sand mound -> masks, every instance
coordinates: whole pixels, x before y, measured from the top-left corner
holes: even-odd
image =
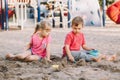
[[[17,61],[12,61],[6,60],[2,58],[0,58],[0,79],[3,80],[67,80],[65,79],[74,80],[96,80],[96,78],[92,76],[94,75],[98,76],[100,80],[110,80],[111,77],[109,76],[104,76],[106,75],[110,75],[114,76],[111,78],[115,79],[113,78],[115,77],[116,80],[119,80],[118,75],[115,74],[120,74],[120,66],[114,64],[119,64],[120,62],[119,63],[120,58],[119,60],[118,58],[116,62],[113,62],[103,61],[99,63],[93,62],[85,62],[85,60],[81,59],[75,63],[68,62],[66,58],[61,59],[60,57],[56,56],[53,55],[51,58],[53,62],[52,63],[48,62],[43,59],[40,63],[40,61],[27,62]],[[96,73],[99,73],[99,75],[96,75]],[[102,78],[99,76],[103,76]],[[109,71],[111,72],[106,72]],[[115,76],[116,75],[116,78]]]

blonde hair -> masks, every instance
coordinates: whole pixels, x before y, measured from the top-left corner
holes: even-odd
[[[46,20],[42,20],[39,24],[38,22],[35,28],[35,30],[33,34],[34,34],[40,29],[44,30],[44,28],[45,30],[47,26],[50,26],[51,28],[51,24]]]
[[[77,25],[82,24],[83,26],[84,22],[83,19],[79,16],[76,16],[74,19],[73,17],[72,24],[73,25],[79,26]]]

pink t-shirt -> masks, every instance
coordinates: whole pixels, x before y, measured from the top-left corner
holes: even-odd
[[[83,33],[73,34],[75,33],[71,31],[71,32],[68,33],[65,39],[64,45],[69,45],[70,47],[69,46],[70,51],[79,51],[81,47],[81,46],[85,44],[85,41]],[[63,47],[63,56],[67,55],[66,54],[65,47]]]
[[[46,50],[47,44],[51,42],[51,38],[50,35],[42,39],[40,39],[39,34],[40,33],[36,33],[32,36],[31,41],[31,48],[32,54],[33,54],[37,55],[41,57],[45,57],[46,55]]]

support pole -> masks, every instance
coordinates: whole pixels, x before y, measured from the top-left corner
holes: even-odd
[[[0,0],[0,27],[2,30],[2,0]]]
[[[39,23],[41,19],[39,18],[41,18],[40,11],[40,0],[38,0],[38,21]]]
[[[19,13],[20,13],[19,3],[17,1],[15,4],[16,9],[15,7],[16,15],[17,18],[16,19],[18,28],[20,26],[19,21],[20,21],[20,17]]]
[[[23,10],[24,6],[24,4],[22,2],[21,7],[21,30],[23,30],[23,23],[24,17],[23,19],[24,13],[23,12],[24,8]]]
[[[53,13],[52,18],[53,16],[52,21],[52,25],[54,29],[55,27],[55,12],[53,11]],[[54,5],[52,5],[52,10],[55,10],[54,9]],[[54,18],[54,19],[53,20],[53,18]]]
[[[64,27],[63,26],[62,21],[63,23],[62,15],[62,11],[60,9],[60,28]]]
[[[24,5],[25,9],[24,7],[25,18],[25,22],[27,19],[27,9],[26,5]]]
[[[102,7],[103,5],[102,9],[103,11],[102,18],[103,22],[103,26],[105,26],[106,13],[105,9],[106,5],[106,0],[103,0],[103,4]]]
[[[2,0],[1,1],[1,12],[2,16],[1,14],[2,18],[1,17],[2,21],[1,20],[2,24],[2,30],[4,30],[4,12],[3,5],[4,1]]]
[[[72,0],[68,0],[68,9],[70,12],[70,5],[71,7],[70,1]],[[68,13],[68,20],[69,22],[71,17],[69,11]],[[68,24],[68,28],[70,28],[70,21]]]
[[[9,26],[8,28],[8,0],[5,0],[5,30],[8,30]]]

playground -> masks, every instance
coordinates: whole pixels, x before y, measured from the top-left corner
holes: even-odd
[[[101,6],[100,7],[99,2],[96,0],[91,0],[93,1],[87,0],[88,1],[80,0],[63,0],[65,1],[59,0],[35,0],[37,1],[31,0],[1,0],[0,3],[0,29],[3,30],[8,30],[12,27],[19,28],[22,30],[26,27],[30,27],[30,26],[34,27],[37,23],[44,19],[46,19],[50,21],[53,28],[69,28],[71,25],[71,20],[76,16],[80,16],[82,17],[84,21],[84,25],[87,26],[103,27],[107,26],[106,24],[108,19],[115,23],[115,24],[119,24],[120,22],[120,16],[119,12],[120,6],[119,7],[120,2],[119,0],[115,2],[108,6],[106,6],[106,2],[107,1],[103,0],[102,9]]]
[[[117,58],[116,61],[112,62],[107,61],[103,60],[100,62],[86,62],[83,60],[79,61],[76,63],[70,63],[66,61],[66,59],[61,60],[62,50],[64,39],[66,34],[72,29],[68,28],[69,24],[71,18],[70,18],[68,13],[66,13],[67,9],[65,7],[64,15],[59,12],[62,11],[56,8],[55,13],[51,12],[49,15],[42,12],[41,15],[34,15],[40,13],[39,12],[38,10],[34,11],[34,7],[27,6],[26,10],[27,10],[23,17],[23,23],[19,21],[21,21],[21,15],[19,20],[18,22],[17,12],[15,15],[15,11],[14,9],[8,10],[9,16],[8,15],[9,21],[8,27],[6,27],[6,24],[4,25],[4,29],[0,31],[0,80],[118,80],[120,79],[119,74],[120,76],[120,49],[119,51],[120,45],[120,25],[113,20],[108,17],[108,15],[105,19],[105,26],[101,21],[97,13],[95,11],[96,18],[96,22],[87,20],[86,16],[82,16],[85,20],[86,21],[85,26],[83,30],[83,32],[85,35],[86,41],[88,46],[98,49],[101,53],[113,55],[111,54],[117,54]],[[19,53],[24,52],[24,47],[29,41],[33,32],[35,27],[35,23],[39,22],[42,19],[46,17],[51,21],[53,27],[52,30],[51,34],[52,38],[51,49],[51,53],[52,57],[50,58],[54,61],[52,63],[48,63],[44,61],[40,62],[39,61],[31,62],[14,61],[10,61],[5,59],[5,55],[8,53],[18,54]],[[54,68],[53,65],[59,65],[59,68],[57,69]],[[62,18],[62,16],[66,16],[65,19],[60,19],[60,14]],[[54,2],[48,2],[50,7],[50,5]],[[16,8],[20,8],[20,13],[21,11],[21,6]],[[29,0],[28,1],[26,0],[27,3],[30,3]],[[62,22],[63,20],[65,23],[64,25]],[[6,23],[6,19],[5,19],[4,23]],[[111,18],[116,17],[115,15]],[[31,5],[36,5],[31,3]],[[25,6],[22,8],[25,9]],[[87,15],[91,15],[92,11],[90,14]],[[76,14],[78,13],[76,10]],[[80,14],[84,14],[84,12]],[[57,3],[57,4],[61,5],[58,3]],[[28,13],[32,12],[31,13],[31,14]],[[31,0],[34,1],[36,0]],[[9,14],[12,13],[11,15]],[[26,14],[26,19],[25,17]]]
[[[78,1],[70,0],[63,0],[65,1],[59,0],[35,0],[37,1],[31,0],[1,0],[0,5],[1,3],[0,10],[0,26],[1,30],[8,30],[12,27],[20,28],[22,30],[27,26],[35,26],[37,22],[39,22],[44,19],[46,19],[50,21],[53,28],[57,27],[58,28],[69,28],[71,25],[71,21],[74,17],[79,15],[80,16],[84,19],[84,25],[87,26],[96,26],[98,27],[105,26],[105,9],[104,11],[105,6],[103,4],[103,11],[101,12],[99,4],[97,0],[91,0],[93,1],[86,0],[88,1],[80,0],[82,1],[76,0]],[[94,6],[91,5],[94,4]]]

